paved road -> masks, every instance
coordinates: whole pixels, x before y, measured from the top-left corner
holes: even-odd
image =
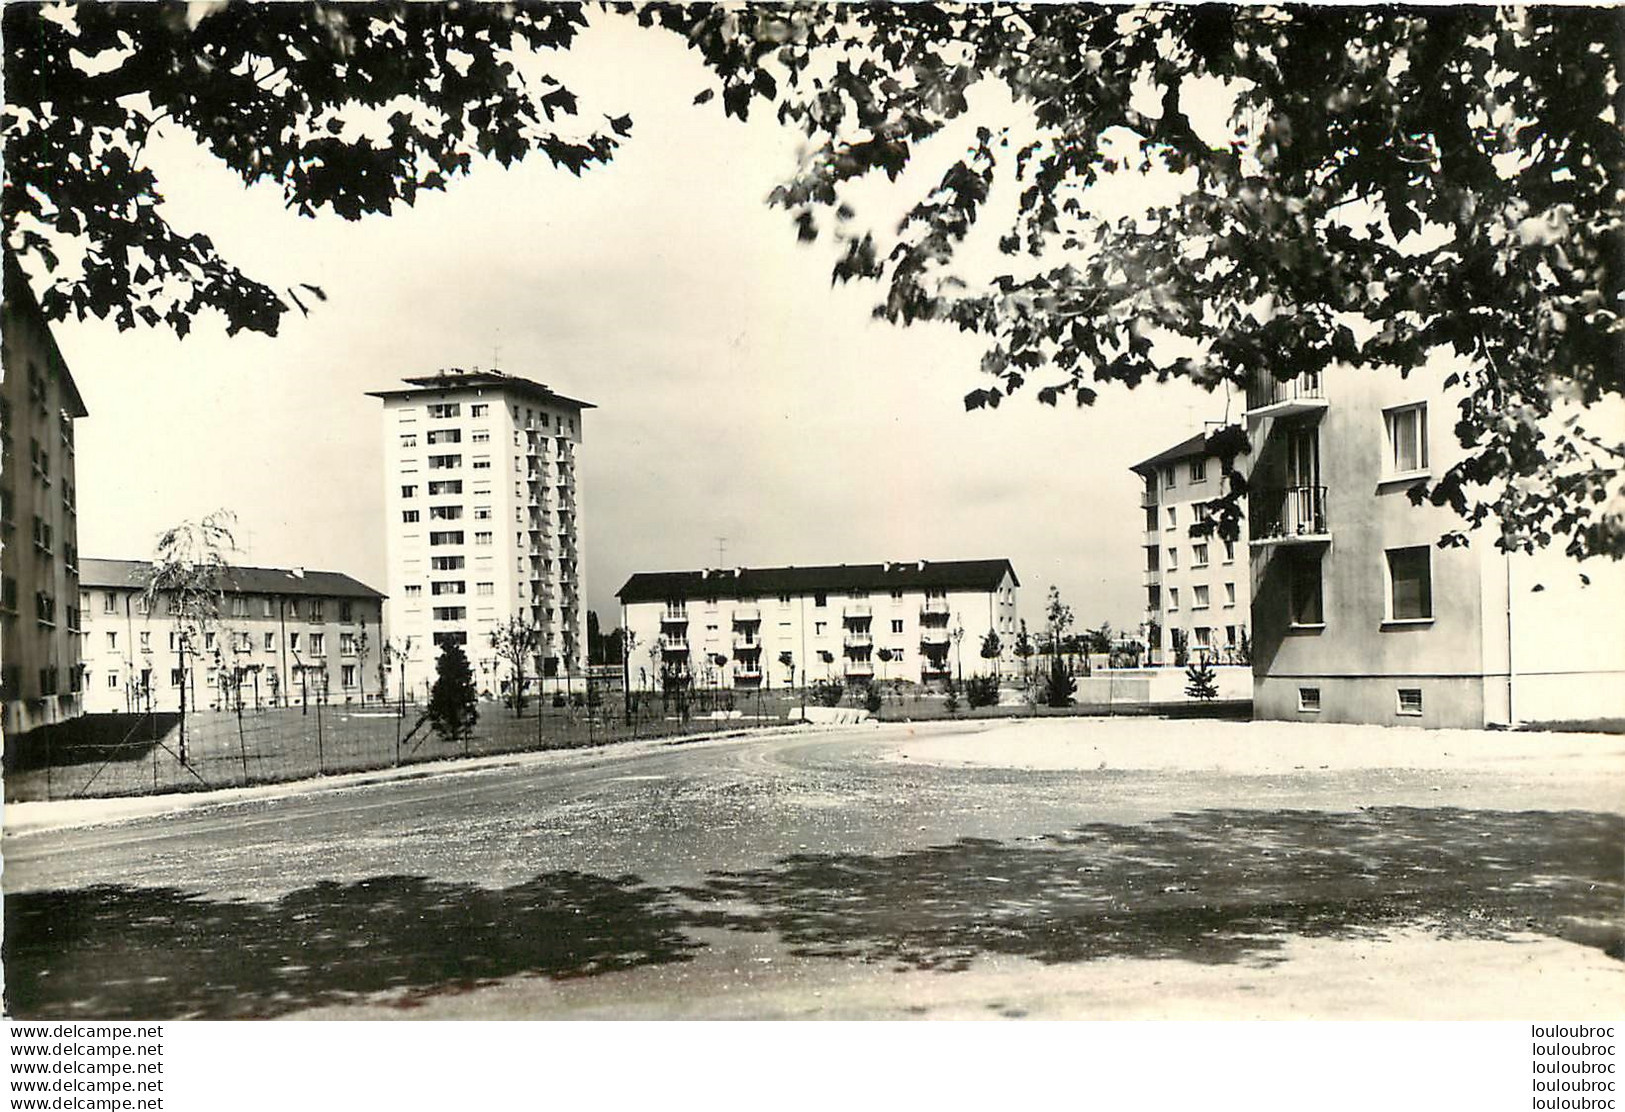
[[[1204,770],[1024,769],[907,758],[908,726],[554,753],[519,765],[197,808],[108,825],[7,835],[5,849],[7,1004],[19,1016],[395,1016],[1540,1015],[1539,1006],[1608,1007],[1621,993],[1620,855],[1625,819],[1598,806],[1595,779],[1530,772],[1367,770],[1238,776]],[[933,739],[958,734],[985,752],[1021,724],[925,727]]]

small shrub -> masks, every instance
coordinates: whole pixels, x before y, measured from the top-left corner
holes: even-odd
[[[968,706],[974,708],[997,705],[999,698],[999,682],[995,676],[977,676],[965,682],[965,693]]]
[[[819,705],[827,707],[834,707],[840,704],[845,695],[845,688],[843,684],[827,680],[816,680],[813,685],[811,693],[814,701]]]
[[[959,696],[957,688],[951,678],[947,683],[945,690],[945,705],[947,712],[951,715],[956,714],[959,708]]]
[[[1043,700],[1047,706],[1059,708],[1069,706],[1073,703],[1076,690],[1076,683],[1059,657],[1053,657],[1043,691]]]
[[[1186,668],[1187,684],[1185,692],[1188,697],[1205,701],[1210,701],[1217,698],[1218,692],[1214,670],[1205,658]]]
[[[870,715],[879,715],[882,705],[882,695],[879,687],[872,684],[864,686],[863,706]]]

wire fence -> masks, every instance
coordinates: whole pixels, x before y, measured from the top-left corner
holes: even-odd
[[[421,764],[457,758],[601,746],[645,738],[678,737],[779,725],[799,717],[799,708],[818,704],[815,696],[796,688],[767,691],[695,691],[684,701],[638,692],[628,701],[618,691],[593,700],[595,705],[531,701],[519,714],[498,702],[481,702],[479,719],[470,736],[450,741],[432,730],[419,703],[194,710],[183,719],[175,712],[87,715],[6,740],[4,798],[9,802],[126,796],[222,789]],[[1164,704],[1129,698],[1050,708],[1007,687],[999,704],[973,708],[917,686],[881,686],[880,721],[1140,714],[1249,718],[1251,701],[1223,700],[1208,703]],[[863,706],[859,688],[842,699],[841,706]]]

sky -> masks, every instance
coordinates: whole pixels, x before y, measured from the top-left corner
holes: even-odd
[[[580,457],[587,605],[615,625],[614,592],[637,570],[1009,557],[1021,581],[1020,614],[1039,627],[1048,585],[1056,584],[1082,626],[1134,627],[1142,618],[1140,484],[1127,468],[1226,415],[1226,399],[1185,384],[1104,389],[1094,408],[1045,407],[1027,390],[996,409],[966,413],[962,395],[990,382],[978,369],[983,344],[950,328],[874,322],[875,285],[831,287],[832,245],[798,243],[787,214],[764,203],[770,189],[794,170],[800,137],[764,113],[745,125],[693,100],[707,74],[677,39],[595,12],[593,27],[568,55],[547,60],[591,111],[632,114],[634,130],[611,164],[575,178],[538,157],[508,170],[491,163],[386,219],[301,218],[285,210],[277,186],[247,187],[172,126],[148,144],[173,225],[210,234],[225,256],[277,288],[307,281],[328,293],[307,318],[288,313],[279,336],[226,335],[220,318],[202,317],[184,341],[167,331],[65,320],[54,331],[91,413],[77,428],[80,550],[89,557],[147,558],[159,530],[225,507],[238,517],[239,564],[335,569],[386,590],[381,403],[365,394],[444,367],[498,368],[590,402]],[[957,155],[950,135],[919,155],[903,185],[930,172],[929,158]],[[858,192],[864,216],[901,197],[881,184]],[[985,92],[982,117],[1008,109]]]

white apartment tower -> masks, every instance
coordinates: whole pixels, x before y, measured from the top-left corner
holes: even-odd
[[[493,628],[520,614],[538,628],[540,645],[531,674],[547,678],[579,673],[586,664],[581,518],[576,457],[587,403],[557,394],[544,385],[500,372],[450,369],[431,376],[404,379],[406,388],[369,393],[382,400],[391,654],[398,669],[404,653],[407,689],[421,697],[433,680],[438,651],[447,644],[461,645],[471,661],[479,689],[496,693],[507,672],[490,644]]]

